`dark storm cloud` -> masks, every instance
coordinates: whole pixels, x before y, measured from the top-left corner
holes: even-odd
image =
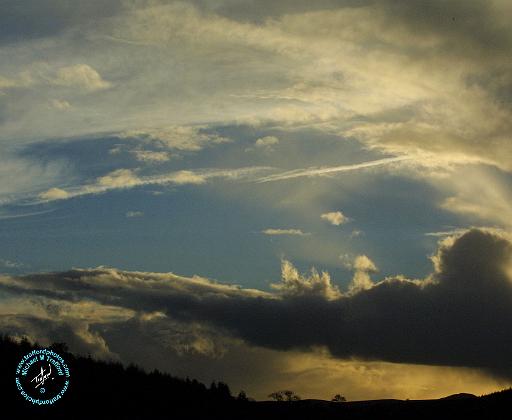
[[[189,279],[167,274],[124,272],[111,269],[84,270],[1,279],[1,285],[12,293],[72,301],[89,300],[145,312],[160,311],[170,318],[186,323],[201,323],[215,327],[251,344],[280,350],[305,349],[324,345],[337,358],[358,358],[410,363],[475,367],[487,369],[497,375],[512,376],[512,366],[508,357],[512,351],[512,284],[510,279],[512,243],[500,234],[473,229],[451,242],[443,242],[434,260],[437,270],[427,279],[420,282],[393,277],[376,284],[370,289],[351,294],[334,295],[327,290],[332,287],[326,282],[324,288],[302,286],[282,288],[285,292],[272,294],[223,285],[198,278]]]

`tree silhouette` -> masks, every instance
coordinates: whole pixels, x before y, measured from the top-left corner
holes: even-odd
[[[340,394],[336,394],[332,399],[331,401],[336,402],[345,402],[347,401],[345,397]]]
[[[232,399],[232,397],[230,389],[228,385],[220,381],[216,383],[214,382],[213,381],[210,387],[210,391],[214,396],[220,400],[227,400]]]
[[[277,392],[272,392],[272,393],[268,395],[268,397],[276,401],[283,401],[284,399],[284,397],[281,391],[275,391]]]
[[[297,401],[301,399],[301,397],[292,391],[290,390],[283,390],[281,391],[277,391],[272,393],[268,395],[268,397],[276,401],[286,401],[288,402]]]
[[[246,394],[244,390],[241,390],[238,395],[237,398],[238,401],[249,401],[249,399]]]
[[[69,353],[69,349],[66,343],[58,342],[54,343],[49,347],[49,348],[54,351],[60,355],[64,355]]]
[[[70,385],[64,396],[51,407],[34,406],[23,399],[14,382],[14,371],[20,360],[31,351],[42,347],[36,343],[32,343],[26,339],[16,340],[0,335],[0,392],[3,413],[17,413],[17,418],[33,418],[58,420],[68,418],[79,419],[94,418],[98,419],[109,418],[137,419],[146,418],[156,419],[181,418],[217,418],[217,414],[229,412],[236,409],[236,400],[232,396],[228,385],[222,382],[213,383],[210,389],[195,379],[181,379],[156,370],[148,373],[136,365],[132,364],[126,367],[117,362],[96,360],[91,357],[77,356],[69,352],[66,343],[54,343],[49,347],[63,357],[70,370]],[[101,417],[97,412],[101,407]]]

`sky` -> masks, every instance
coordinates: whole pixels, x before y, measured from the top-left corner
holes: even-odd
[[[350,399],[391,398],[432,398],[458,392],[486,393],[511,384],[512,272],[512,30],[510,1],[322,0],[317,1],[217,0],[166,1],[162,0],[0,0],[0,331],[44,344],[65,340],[74,351],[208,381],[222,380],[260,400],[277,389],[292,389],[304,397],[328,399],[338,392]]]

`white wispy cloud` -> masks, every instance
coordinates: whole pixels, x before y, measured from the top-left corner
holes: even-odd
[[[78,64],[75,65],[63,67],[58,70],[56,76],[51,82],[57,85],[68,86],[76,86],[91,91],[96,91],[105,89],[111,86],[110,82],[105,81],[97,71],[89,65],[85,64]]]
[[[131,152],[137,160],[144,162],[159,163],[165,162],[169,160],[171,156],[168,152],[162,151],[135,150]]]
[[[145,214],[141,211],[129,211],[125,214],[127,218],[130,218],[141,217]]]
[[[61,87],[78,88],[87,91],[97,91],[106,89],[112,86],[110,82],[104,80],[97,70],[90,65],[84,63],[58,67],[54,67],[47,63],[41,62],[33,65],[30,69],[24,70],[9,78],[0,76],[0,89],[27,88],[35,88],[47,86],[54,87]],[[60,110],[64,108],[69,108],[69,102],[62,99],[52,101],[56,108]]]
[[[146,125],[158,127],[167,124],[203,124],[207,121],[260,121],[273,118],[291,126],[322,121],[336,134],[351,135],[369,146],[392,154],[430,152],[433,161],[443,158],[468,163],[471,159],[496,165],[510,171],[510,111],[501,95],[507,95],[510,75],[506,52],[510,49],[509,7],[497,0],[486,7],[468,7],[468,19],[449,32],[441,18],[456,5],[442,2],[427,7],[421,3],[404,4],[403,13],[394,13],[387,2],[374,6],[324,8],[312,6],[306,10],[289,3],[278,14],[271,6],[261,19],[241,18],[238,12],[223,14],[216,8],[200,6],[205,2],[129,2],[119,15],[92,20],[86,25],[74,22],[84,35],[76,38],[74,30],[56,32],[44,41],[45,64],[35,52],[30,36],[0,49],[10,60],[3,60],[0,70],[0,89],[20,104],[19,109],[2,128],[0,138],[8,142],[14,135],[31,139],[96,131],[129,132]],[[48,98],[48,88],[82,87],[84,91],[101,93],[94,102],[87,95],[72,99],[73,116],[53,124],[60,111],[42,112],[41,97]],[[41,87],[34,95],[16,95],[17,88]],[[422,32],[416,30],[418,16],[429,16]],[[139,54],[141,46],[149,46],[148,54]],[[150,53],[164,47],[170,54]],[[118,84],[123,84],[123,89],[105,89]],[[226,11],[235,6],[230,3],[220,8]],[[255,61],[254,50],[261,54]]]
[[[135,188],[140,186],[155,185],[199,185],[204,184],[211,179],[239,180],[248,179],[253,179],[255,175],[269,170],[271,168],[265,167],[245,167],[247,168],[225,169],[211,169],[185,170],[149,176],[139,176],[136,170],[128,169],[118,169],[97,178],[94,183],[76,186],[65,189],[53,187],[38,194],[38,200],[45,202],[73,198],[79,196],[104,193],[111,190]]]
[[[442,231],[429,232],[425,233],[425,236],[438,237],[443,237],[456,235],[460,235],[469,230],[470,229],[466,229],[458,228],[459,229],[454,229]]]
[[[50,213],[55,211],[54,209],[50,209],[48,210],[47,210],[32,212],[17,214],[0,213],[0,220],[9,219],[15,219],[20,218],[29,217]]]
[[[120,139],[131,138],[137,138],[157,145],[164,148],[183,151],[199,151],[205,147],[217,144],[226,143],[232,141],[228,138],[214,133],[207,133],[204,126],[170,126],[168,127],[146,128],[134,130],[127,130],[117,134]]]
[[[403,161],[409,158],[405,156],[398,156],[354,164],[329,167],[313,167],[288,171],[280,173],[259,178],[256,182],[261,183],[285,180],[290,179],[304,177],[325,176],[343,172],[353,171],[357,170],[386,165]]]
[[[364,232],[358,229],[355,229],[351,232],[350,237],[352,239],[358,237],[365,234],[364,233]]]
[[[273,228],[269,228],[264,230],[260,233],[271,236],[283,235],[300,236],[307,236],[311,234],[301,231],[303,230],[297,229],[285,229]]]

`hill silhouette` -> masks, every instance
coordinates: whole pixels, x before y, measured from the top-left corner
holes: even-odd
[[[278,401],[253,401],[245,397],[233,398],[228,385],[221,382],[215,382],[207,386],[195,380],[177,378],[165,373],[155,371],[148,373],[136,366],[131,365],[126,367],[119,363],[101,361],[71,354],[64,343],[55,344],[50,347],[64,358],[71,372],[71,383],[63,398],[50,406],[35,406],[23,399],[15,385],[15,368],[23,356],[38,347],[25,340],[20,342],[0,336],[0,389],[1,413],[7,417],[49,419],[230,419],[400,419],[474,418],[508,419],[512,403],[512,389],[502,391],[479,397],[468,394],[457,394],[437,400],[386,400],[343,402],[335,402],[318,400]]]

